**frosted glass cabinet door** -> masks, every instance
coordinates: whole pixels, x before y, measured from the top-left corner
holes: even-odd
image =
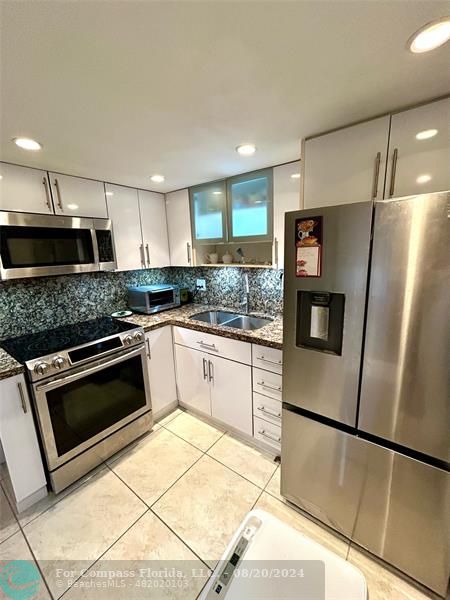
[[[272,169],[268,169],[233,177],[227,180],[228,213],[229,227],[229,242],[271,241],[273,234],[273,174]]]
[[[450,112],[450,98],[448,98],[392,115],[389,149],[389,162],[385,197],[400,197],[416,194],[450,190],[450,153],[449,134]]]
[[[384,178],[388,140],[390,116],[385,116],[370,121],[306,140],[304,154],[304,208],[329,206],[383,199]]]
[[[190,204],[193,239],[194,245],[205,244],[218,243],[226,241],[226,190],[225,181],[210,183],[190,188]]]

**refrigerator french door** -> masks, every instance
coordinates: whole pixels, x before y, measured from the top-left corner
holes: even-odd
[[[450,346],[450,193],[443,192],[377,202],[313,209],[286,214],[285,294],[281,490],[289,500],[441,595],[446,593],[449,574],[449,516]],[[309,224],[320,261],[309,273],[303,263],[313,255],[298,250],[303,243]]]

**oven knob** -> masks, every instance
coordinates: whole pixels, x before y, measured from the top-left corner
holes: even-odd
[[[35,373],[39,375],[43,375],[47,372],[49,368],[49,364],[45,362],[39,362],[35,364],[34,369]]]
[[[130,335],[126,335],[123,341],[125,345],[129,345],[132,344],[133,340],[132,336]]]
[[[135,333],[133,337],[136,342],[139,342],[143,341],[144,337],[142,333],[142,332],[139,331]]]
[[[53,367],[59,370],[60,369],[64,366],[65,363],[65,359],[61,356],[57,356],[52,360]]]

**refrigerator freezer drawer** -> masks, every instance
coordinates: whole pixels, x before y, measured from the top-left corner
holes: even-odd
[[[446,471],[433,467],[295,413],[283,408],[283,426],[281,476],[281,493],[289,500],[441,595],[445,595],[449,574],[449,520],[450,486],[449,475]]]

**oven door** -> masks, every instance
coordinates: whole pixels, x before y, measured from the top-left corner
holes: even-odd
[[[147,361],[145,345],[111,357],[100,359],[71,374],[53,378],[47,382],[32,385],[38,420],[49,470],[52,471],[143,414],[151,410],[150,394]]]
[[[98,271],[98,248],[92,219],[6,212],[0,212],[0,279],[7,279]]]

